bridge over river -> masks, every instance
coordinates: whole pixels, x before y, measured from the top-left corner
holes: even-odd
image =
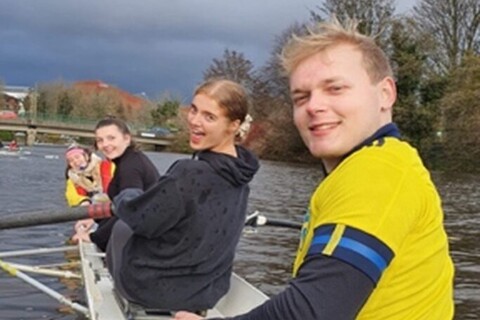
[[[65,135],[75,137],[81,137],[94,138],[94,127],[97,121],[92,120],[52,115],[38,114],[34,117],[27,116],[14,119],[0,119],[0,131],[5,131],[22,132],[26,134],[25,144],[31,145],[35,142],[38,133]],[[169,137],[146,137],[139,134],[145,128],[130,128],[132,132],[132,136],[137,143],[154,145],[155,149],[160,149],[171,144],[173,138]]]

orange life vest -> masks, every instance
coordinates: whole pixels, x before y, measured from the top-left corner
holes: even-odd
[[[102,189],[106,194],[108,190],[108,187],[112,179],[114,170],[114,165],[112,161],[108,160],[102,160],[100,164],[100,173],[102,185]],[[88,196],[88,192],[83,188],[79,186],[75,186],[76,189],[78,194],[82,196]]]

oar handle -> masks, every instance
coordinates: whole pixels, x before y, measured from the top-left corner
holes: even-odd
[[[269,218],[262,214],[258,211],[254,211],[253,213],[247,216],[246,220],[245,225],[254,227],[261,226],[272,226],[290,228],[299,230],[303,227],[301,223],[285,220]]]
[[[59,223],[89,218],[98,219],[104,219],[112,216],[111,207],[111,203],[103,203],[86,206],[82,206],[70,208],[66,208],[61,210],[45,210],[25,212],[21,212],[1,217],[0,220],[0,230],[18,228],[41,225]]]

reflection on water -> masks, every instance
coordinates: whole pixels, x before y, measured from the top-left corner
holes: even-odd
[[[442,196],[445,213],[445,223],[450,237],[452,253],[456,268],[455,292],[456,306],[456,319],[477,319],[480,312],[480,250],[476,242],[480,223],[480,180],[478,175],[459,175],[433,174]],[[0,216],[20,211],[29,211],[37,209],[59,209],[65,206],[63,195],[64,185],[64,171],[63,148],[33,148],[30,154],[19,157],[0,157]],[[262,161],[262,167],[251,185],[249,211],[257,210],[266,215],[273,218],[301,221],[311,193],[322,177],[319,167]],[[292,263],[298,241],[298,231],[282,228],[262,227],[254,232],[246,232],[239,245],[235,268],[237,272],[269,295],[277,293],[282,290],[290,277]],[[78,316],[57,311],[60,304],[18,279],[10,278],[0,271],[0,319],[82,319]],[[0,231],[0,251],[62,246],[70,234],[72,222],[56,225],[12,230]],[[172,162],[187,155],[163,153],[148,153],[151,158],[161,172],[165,171]],[[82,292],[66,286],[56,279],[35,276],[44,283],[74,299],[78,299]],[[65,258],[61,255],[40,258],[24,257],[14,261],[26,264],[40,264],[54,263]]]

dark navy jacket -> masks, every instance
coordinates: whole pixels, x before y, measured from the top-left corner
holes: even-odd
[[[237,158],[224,154],[207,151],[200,152],[195,159],[179,160],[171,166],[165,175],[160,178],[157,184],[145,192],[139,189],[128,189],[121,192],[114,200],[115,214],[133,230],[133,235],[128,241],[123,251],[123,258],[119,275],[122,286],[135,301],[147,307],[174,310],[201,310],[213,307],[216,303],[228,290],[235,250],[245,222],[249,184],[259,167],[258,160],[251,152],[242,147],[237,147]]]
[[[129,146],[121,156],[112,160],[115,164],[115,171],[108,188],[108,195],[111,200],[123,190],[129,188],[137,188],[142,190],[146,190],[156,183],[160,176],[155,166],[144,153]],[[97,221],[98,225],[98,229],[94,232],[90,234],[91,241],[97,245],[102,251],[106,250],[107,246],[113,226],[118,219],[115,215],[110,218]]]

